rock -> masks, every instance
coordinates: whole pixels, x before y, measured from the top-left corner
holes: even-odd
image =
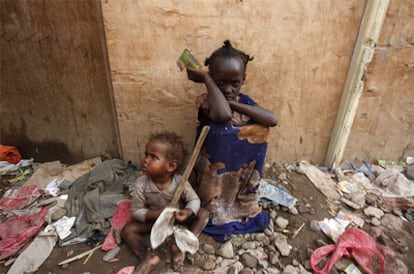
[[[242,263],[241,262],[237,262],[229,269],[228,274],[235,274],[240,273],[240,272],[244,267]]]
[[[221,256],[225,258],[229,258],[230,259],[234,257],[234,254],[233,245],[231,241],[227,241],[220,246],[216,252],[216,255]]]
[[[366,216],[375,217],[379,219],[381,219],[381,218],[384,214],[384,212],[380,209],[370,206],[364,209],[364,213]]]
[[[372,224],[370,225],[376,226],[380,226],[381,224],[381,222],[378,218],[374,217],[373,217],[370,222]]]
[[[299,213],[296,207],[293,207],[289,209],[289,213],[293,215],[298,215]]]
[[[201,265],[201,268],[204,270],[209,271],[214,269],[216,265],[215,262],[216,261],[212,258],[208,258],[208,259],[204,261]]]
[[[242,247],[241,245],[242,249],[247,249],[245,250],[254,249],[256,248],[256,243],[252,241],[248,241],[250,242],[247,242],[243,244],[242,243]]]
[[[312,231],[319,232],[320,230],[319,221],[315,220],[311,220],[313,221],[310,221],[310,228]]]
[[[393,208],[392,211],[393,214],[400,217],[401,215],[402,217],[402,211],[397,208]]]
[[[245,268],[241,270],[240,273],[241,274],[252,274],[255,272],[251,269],[249,268]]]
[[[203,250],[206,254],[214,254],[215,252],[214,247],[211,245],[206,243],[205,245],[204,243]]]
[[[287,242],[287,238],[285,235],[281,234],[278,233],[274,241],[274,243],[276,247],[280,252],[282,256],[289,256],[290,252],[292,248]]]
[[[270,219],[274,220],[277,216],[277,212],[274,210],[272,210],[269,215]]]
[[[291,265],[287,265],[283,271],[282,274],[298,274],[298,270],[296,269],[297,268]]]
[[[279,217],[276,218],[275,222],[277,226],[283,229],[284,229],[288,226],[289,222],[288,220],[284,218],[279,216]]]
[[[247,253],[243,253],[240,258],[240,262],[246,267],[252,268],[256,268],[258,263],[258,262],[257,258]]]

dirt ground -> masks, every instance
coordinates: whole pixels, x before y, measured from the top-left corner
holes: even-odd
[[[294,216],[286,210],[280,209],[277,214],[289,220],[289,238],[288,243],[294,248],[289,256],[280,258],[282,265],[292,264],[294,259],[305,266],[310,256],[310,252],[320,246],[321,242],[332,244],[331,240],[325,235],[321,231],[317,232],[310,229],[309,223],[313,220],[319,221],[324,219],[333,217],[331,207],[327,202],[326,198],[305,175],[281,169],[279,164],[278,168],[272,167],[264,171],[263,177],[278,180],[278,176],[283,172],[287,174],[287,184],[283,184],[297,200],[297,207],[306,206],[314,209]],[[414,273],[414,221],[404,221],[391,213],[387,215],[390,221],[387,227],[383,225],[374,227],[365,222],[363,229],[377,239],[377,244],[387,246],[382,250],[386,260],[387,273],[404,273],[404,269],[396,258],[403,262],[408,273]],[[111,263],[102,261],[105,252],[97,249],[85,264],[86,257],[69,264],[64,268],[57,264],[62,261],[92,248],[86,244],[78,244],[65,247],[55,247],[51,254],[36,273],[66,273],[70,274],[77,273],[117,273],[122,267],[136,265],[138,261],[125,244],[121,244],[121,250],[117,257],[118,261]],[[156,250],[161,259],[161,264],[151,273],[160,273],[171,272],[169,254],[166,243]],[[186,260],[181,273],[213,273],[204,271]],[[208,243],[216,247],[220,244],[203,233],[200,237],[200,245]],[[9,185],[3,177],[0,190],[2,196]],[[7,273],[10,266],[6,267],[1,263],[0,273]],[[292,235],[303,224],[305,225],[293,239]],[[345,208],[345,206],[339,204],[338,206]]]

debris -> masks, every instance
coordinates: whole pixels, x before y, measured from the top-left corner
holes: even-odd
[[[60,262],[58,265],[62,265],[67,264],[74,261],[78,260],[88,255],[103,246],[100,244],[92,249],[84,252],[80,254],[66,260]]]
[[[340,198],[340,196],[336,188],[336,183],[329,177],[325,176],[325,174],[320,170],[316,167],[305,161],[301,161],[299,164],[300,168],[306,175],[310,180],[326,197],[332,201],[341,199]]]
[[[293,233],[292,238],[293,239],[297,236],[302,229],[304,227],[305,223],[302,223],[300,227]]]
[[[259,185],[257,192],[259,199],[264,198],[270,200],[275,203],[286,207],[290,209],[291,208],[295,205],[297,200],[285,190],[281,187],[276,182],[271,179],[261,179]]]
[[[32,242],[18,257],[7,273],[7,274],[11,274],[30,273],[37,271],[40,265],[48,258],[56,244],[56,233],[40,232],[36,238]]]

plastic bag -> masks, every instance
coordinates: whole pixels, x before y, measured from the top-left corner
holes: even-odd
[[[328,274],[337,261],[343,256],[355,260],[365,273],[372,274],[372,255],[376,255],[381,267],[381,273],[385,273],[385,264],[383,255],[377,250],[375,240],[368,234],[362,230],[355,228],[348,228],[340,237],[337,244],[334,244],[320,247],[313,252],[310,259],[311,266],[315,273],[322,274]],[[317,268],[317,264],[330,255],[331,254],[330,258],[327,261],[322,269]]]

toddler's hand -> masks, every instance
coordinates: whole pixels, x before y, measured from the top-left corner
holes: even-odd
[[[175,213],[175,219],[180,222],[181,222],[185,221],[188,217],[192,215],[192,210],[188,209],[183,209],[181,210],[177,210]]]

